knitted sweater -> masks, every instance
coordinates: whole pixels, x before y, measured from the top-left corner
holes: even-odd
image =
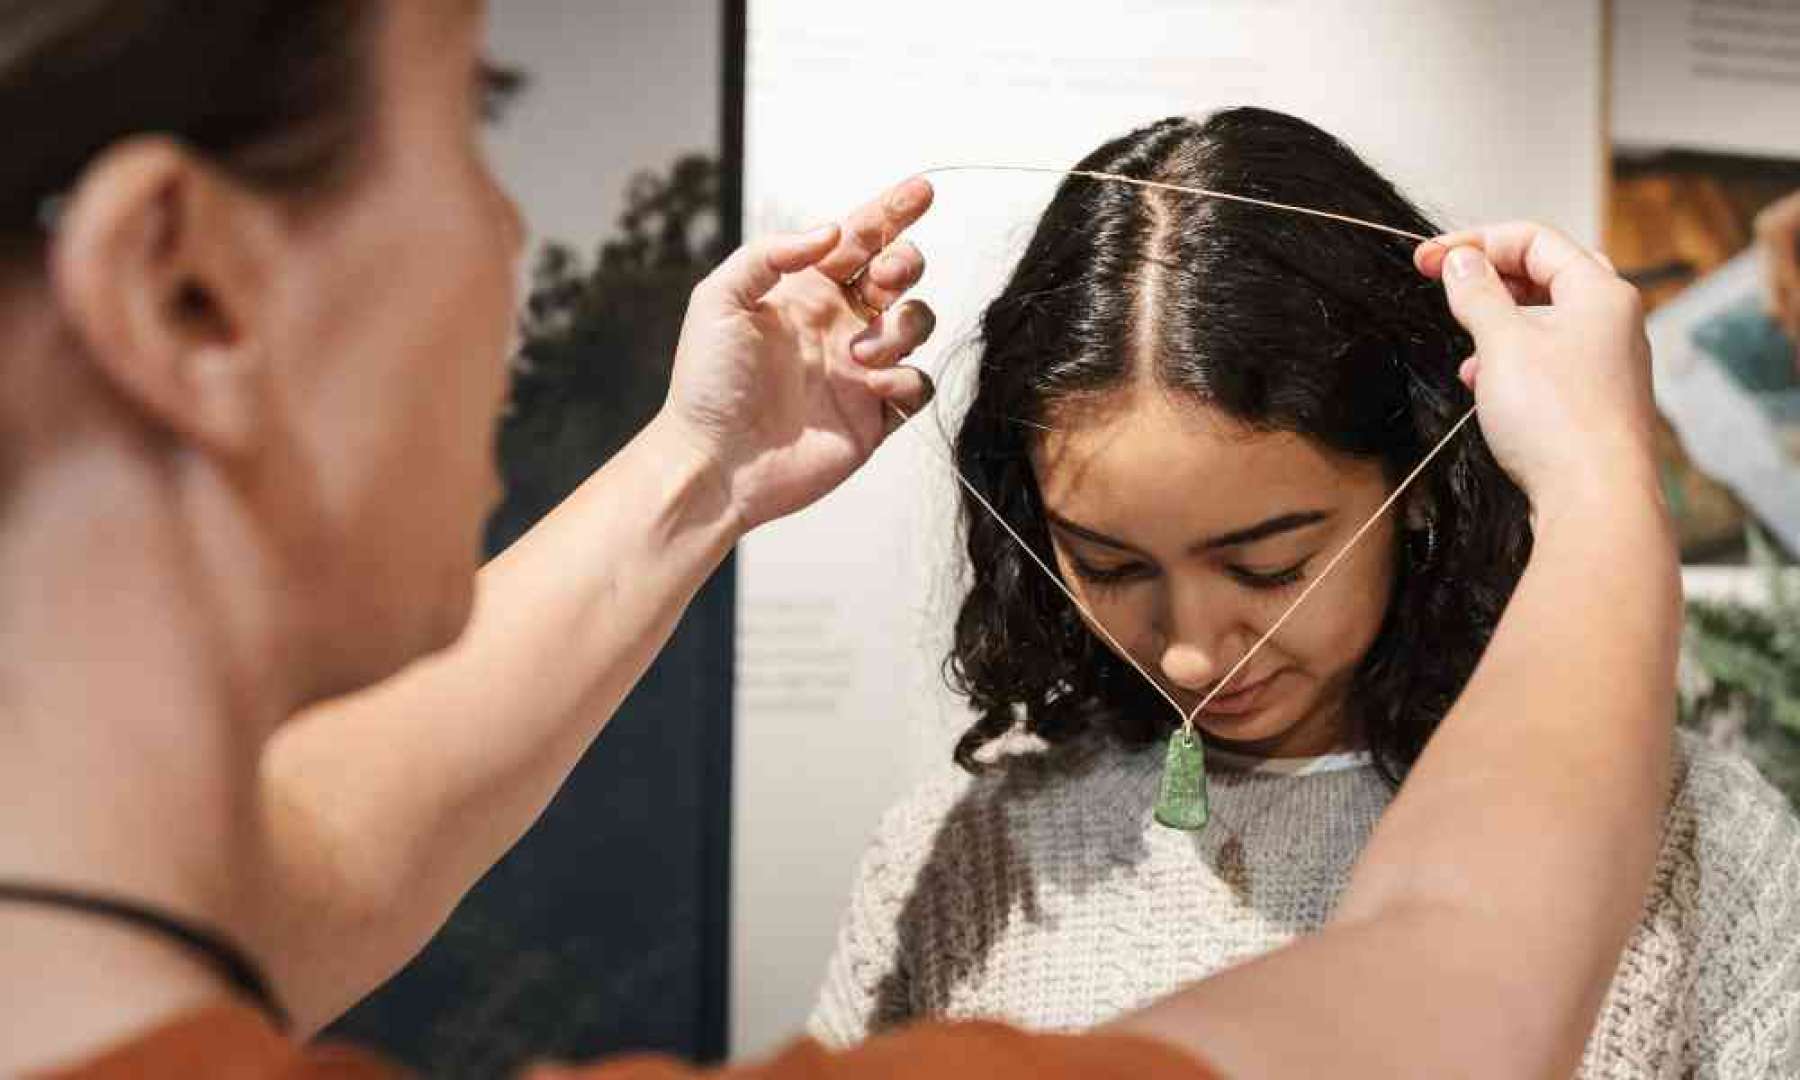
[[[914,1017],[998,1018],[1033,1029],[1070,1030],[1093,1025],[1322,926],[1346,884],[1351,867],[1392,794],[1367,760],[1312,774],[1208,767],[1213,820],[1198,835],[1172,831],[1151,822],[1163,751],[1131,751],[1091,741],[1014,760],[979,779],[947,770],[888,813],[866,857],[810,1029],[818,1039],[839,1046]],[[1587,1048],[1584,1077],[1800,1077],[1800,821],[1748,763],[1682,737],[1659,859],[1642,921],[1632,937]]]

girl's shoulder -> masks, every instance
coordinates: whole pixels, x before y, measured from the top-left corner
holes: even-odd
[[[1771,948],[1786,956],[1800,978],[1800,823],[1789,800],[1743,756],[1683,731],[1678,739],[1672,795],[1665,813],[1662,842],[1639,935],[1662,941],[1673,956],[1696,952],[1707,956],[1706,969],[1722,973],[1736,968],[1759,969],[1774,959]]]
[[[1684,732],[1679,739],[1672,795],[1665,815],[1663,840],[1642,919],[1626,949],[1588,1053],[1586,1075],[1637,1074],[1646,1070],[1618,1063],[1661,1060],[1678,1047],[1685,1074],[1732,1076],[1796,1075],[1800,1060],[1800,822],[1787,799],[1743,756]]]
[[[1790,878],[1800,884],[1800,820],[1787,796],[1777,789],[1741,753],[1712,745],[1692,733],[1683,732],[1678,736],[1674,788],[1666,818],[1661,871],[1684,867],[1702,875],[1698,884],[1712,893],[1725,888],[1760,888]]]

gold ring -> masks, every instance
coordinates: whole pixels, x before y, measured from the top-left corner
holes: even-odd
[[[883,312],[867,302],[861,294],[859,288],[860,284],[867,274],[868,263],[857,269],[846,281],[840,283],[840,289],[853,311],[867,323],[872,323],[882,316]]]

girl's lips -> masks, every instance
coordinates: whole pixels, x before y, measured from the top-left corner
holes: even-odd
[[[1218,696],[1206,708],[1200,716],[1225,719],[1241,718],[1254,712],[1262,706],[1270,688],[1281,672],[1275,672],[1243,687]]]

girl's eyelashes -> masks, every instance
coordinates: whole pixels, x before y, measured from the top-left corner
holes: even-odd
[[[1293,586],[1304,579],[1307,566],[1310,561],[1309,557],[1289,567],[1273,571],[1261,571],[1239,566],[1228,567],[1228,572],[1241,584],[1252,589],[1273,591]]]
[[[1133,561],[1107,567],[1097,567],[1072,556],[1069,563],[1077,576],[1085,582],[1102,588],[1118,586],[1151,576],[1155,570],[1147,564]]]
[[[1106,566],[1095,565],[1071,554],[1067,560],[1076,577],[1085,583],[1100,588],[1117,587],[1155,577],[1156,567],[1144,561],[1132,561]],[[1261,591],[1274,591],[1290,587],[1303,581],[1312,556],[1308,556],[1293,565],[1275,570],[1260,570],[1234,565],[1225,567],[1226,574],[1245,587]]]

